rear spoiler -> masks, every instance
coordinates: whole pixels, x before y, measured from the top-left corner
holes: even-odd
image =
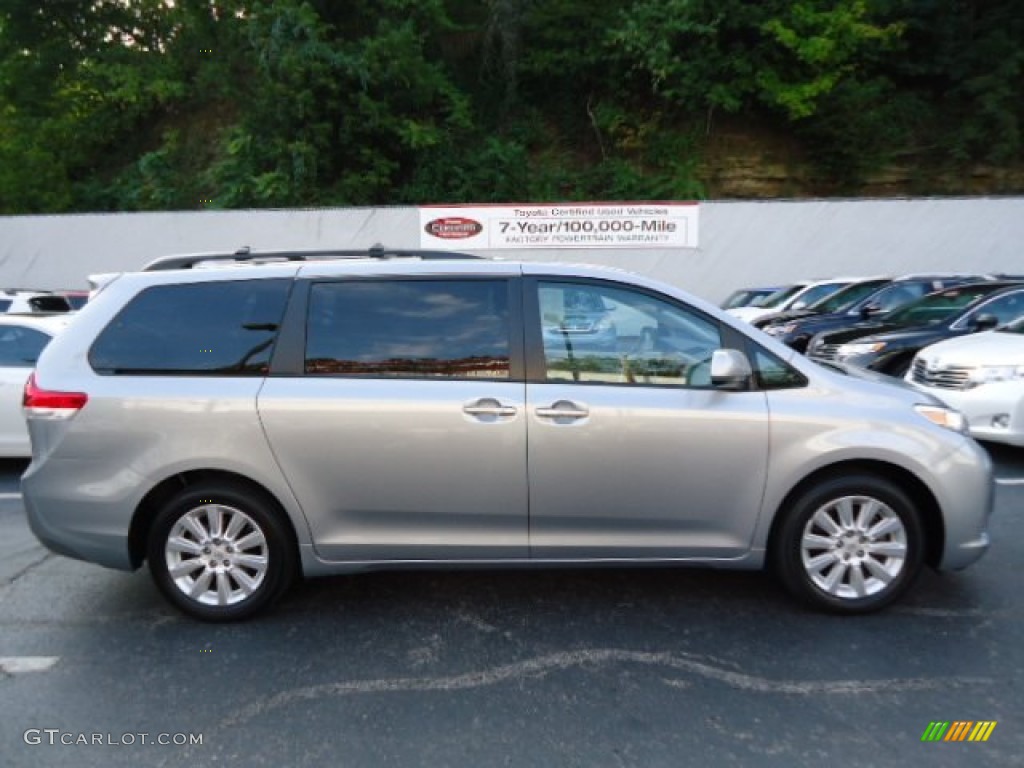
[[[89,275],[87,279],[90,286],[89,297],[90,301],[112,283],[125,273],[120,272],[113,273],[101,273]]]

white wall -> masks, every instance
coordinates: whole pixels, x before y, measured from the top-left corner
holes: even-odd
[[[641,272],[677,285],[716,302],[737,287],[785,282],[805,277],[890,274],[927,271],[1024,272],[1024,198],[973,198],[965,199],[709,202],[700,205],[700,243],[697,249],[547,250],[487,251],[509,259],[579,261],[612,265]],[[234,250],[246,244],[257,250],[316,248],[362,248],[379,242],[392,247],[417,247],[420,243],[418,210],[412,207],[378,208],[220,211],[0,217],[0,288],[85,288],[87,274],[136,269],[156,257],[176,253]]]

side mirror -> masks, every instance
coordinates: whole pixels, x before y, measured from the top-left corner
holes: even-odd
[[[752,373],[752,367],[746,355],[742,351],[731,349],[718,349],[713,352],[710,367],[711,384],[716,388],[730,390],[745,390]]]
[[[882,313],[883,311],[882,307],[874,303],[870,303],[860,308],[860,315],[864,320]]]
[[[996,327],[1000,324],[999,320],[995,315],[984,313],[974,316],[969,322],[970,328],[976,332],[990,330]]]
[[[808,305],[806,301],[802,300],[798,300],[791,305],[790,309],[795,310],[800,310],[806,308]]]

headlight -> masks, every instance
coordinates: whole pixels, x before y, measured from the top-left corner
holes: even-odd
[[[600,320],[595,324],[593,328],[594,332],[605,332],[610,330],[614,327],[611,321],[605,318]]]
[[[1024,380],[1024,365],[1020,366],[981,366],[973,369],[970,373],[968,379],[972,386],[979,386],[988,383]]]
[[[859,343],[845,344],[840,346],[837,351],[837,356],[840,358],[870,354],[880,351],[886,347],[886,342]]]
[[[937,425],[965,435],[968,430],[966,418],[959,411],[941,406],[919,404],[914,406],[915,411],[928,420]]]
[[[796,323],[789,323],[785,324],[768,326],[762,329],[768,334],[773,336],[789,334],[796,328]]]

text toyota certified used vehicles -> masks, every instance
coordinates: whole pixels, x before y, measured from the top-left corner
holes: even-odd
[[[964,433],[961,416],[924,393],[842,375],[819,366],[679,289],[621,271],[581,266],[493,261],[433,252],[373,250],[360,253],[263,254],[175,257],[109,281],[42,357],[24,392],[34,456],[22,482],[31,529],[54,551],[116,568],[148,566],[166,598],[191,615],[208,620],[240,619],[265,608],[297,576],[381,569],[662,563],[757,569],[770,563],[790,591],[819,607],[849,614],[881,608],[903,594],[924,564],[954,571],[974,563],[986,550],[993,478],[986,454]],[[581,315],[614,331],[614,342],[577,346],[573,333]]]
[[[1024,284],[1015,282],[980,282],[935,292],[870,321],[855,324],[840,330],[818,333],[808,344],[807,355],[812,358],[838,361],[897,377],[904,377],[916,352],[926,346],[945,339],[991,329],[1014,320],[1024,314]]]
[[[962,412],[974,437],[1024,447],[1024,316],[1018,321],[993,331],[946,340],[929,346],[918,352],[905,378],[915,386],[934,395]]]

